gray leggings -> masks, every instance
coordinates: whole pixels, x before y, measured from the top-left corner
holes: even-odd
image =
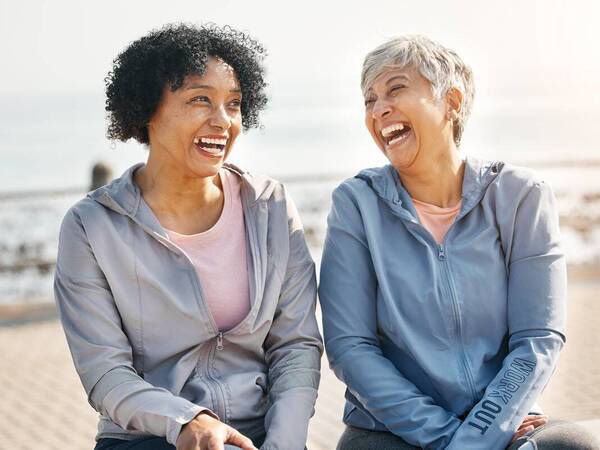
[[[575,424],[561,421],[550,421],[547,425],[540,427],[512,444],[507,450],[515,450],[520,449],[527,450],[600,450],[600,444],[591,434],[581,427]],[[366,430],[350,426],[347,426],[338,443],[337,450],[414,450],[419,448],[407,443],[399,437],[391,433]]]

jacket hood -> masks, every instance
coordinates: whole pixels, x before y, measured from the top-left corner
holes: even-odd
[[[138,168],[142,167],[145,163],[138,163],[125,171],[122,176],[103,186],[89,193],[88,197],[109,208],[120,214],[129,216],[133,218],[140,214],[141,193],[133,178],[134,173]],[[232,164],[226,163],[223,168],[237,174],[242,180],[242,192],[243,198],[251,204],[255,203],[259,200],[269,198],[276,185],[275,181],[269,177],[257,175],[252,175]]]
[[[366,182],[378,196],[393,208],[402,208],[411,212],[414,217],[415,213],[410,195],[405,189],[397,172],[390,164],[381,167],[366,169],[358,173],[355,177]],[[467,212],[478,203],[489,186],[499,174],[504,166],[503,162],[481,160],[476,158],[466,157],[465,162],[465,169],[462,190],[462,200],[461,215]]]

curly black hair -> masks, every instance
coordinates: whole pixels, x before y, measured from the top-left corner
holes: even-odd
[[[265,73],[262,63],[267,53],[261,44],[246,34],[226,26],[221,27],[211,24],[200,26],[185,24],[168,24],[131,43],[113,62],[113,67],[105,79],[106,89],[107,135],[108,139],[126,141],[132,137],[142,144],[149,144],[147,125],[161,99],[164,88],[168,85],[173,92],[181,87],[186,75],[203,75],[208,57],[219,58],[233,68],[237,76],[242,93],[241,107],[242,125],[245,130],[260,126],[259,113],[267,104]]]

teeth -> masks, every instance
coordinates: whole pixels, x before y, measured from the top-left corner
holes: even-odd
[[[198,142],[195,141],[199,139],[195,137],[194,143],[197,143],[196,144],[200,142],[207,144],[220,145],[224,146],[227,142],[227,138],[207,138],[201,137]]]
[[[401,124],[397,124],[391,125],[383,129],[381,133],[383,137],[387,137],[388,136],[392,133],[398,130],[403,130],[404,128],[404,124],[399,123]]]
[[[406,135],[401,135],[391,140],[387,145],[393,145],[398,142],[404,139]]]
[[[196,137],[195,139],[194,137],[193,143],[195,144],[199,144],[200,140],[200,139]]]

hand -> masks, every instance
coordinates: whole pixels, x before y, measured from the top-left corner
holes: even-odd
[[[527,415],[511,440],[511,444],[521,437],[539,427],[544,425],[548,423],[548,416],[542,415]]]
[[[234,445],[246,450],[257,450],[250,439],[243,435],[233,428],[223,423],[208,414],[201,413],[190,422],[183,426],[176,443],[176,450],[224,450],[224,443]]]

